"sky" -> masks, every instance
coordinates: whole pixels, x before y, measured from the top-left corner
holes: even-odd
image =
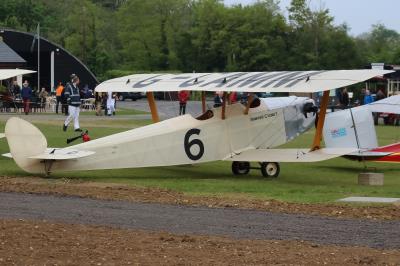
[[[334,24],[337,25],[345,23],[350,27],[349,33],[354,36],[356,36],[371,30],[373,24],[377,24],[379,23],[385,25],[387,28],[395,30],[400,33],[400,0],[322,0],[309,0],[311,8],[314,10],[319,9],[320,6],[329,9],[331,15],[335,18]],[[245,5],[254,3],[257,0],[224,0],[226,5],[239,4]],[[287,8],[290,4],[291,0],[280,0],[280,6],[285,15],[287,15]]]

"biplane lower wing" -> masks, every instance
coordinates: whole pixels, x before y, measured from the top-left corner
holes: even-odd
[[[358,149],[350,148],[324,148],[313,151],[308,150],[310,149],[258,149],[248,150],[231,156],[224,159],[230,161],[243,161],[272,162],[315,162],[327,160],[338,157],[355,152]]]

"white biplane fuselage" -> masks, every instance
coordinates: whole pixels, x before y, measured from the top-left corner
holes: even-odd
[[[232,157],[244,151],[258,149],[270,149],[281,145],[293,139],[307,130],[314,125],[315,117],[312,113],[308,115],[303,112],[303,108],[306,103],[313,102],[309,98],[301,97],[263,98],[257,106],[249,109],[249,115],[244,114],[245,106],[239,103],[226,106],[226,120],[221,119],[221,107],[209,110],[197,118],[187,115],[177,117],[139,128],[101,138],[62,149],[50,149],[45,145],[41,145],[42,153],[36,150],[34,154],[30,154],[23,156],[16,156],[19,152],[15,150],[13,156],[19,166],[28,172],[41,173],[60,171],[129,168],[176,165],[200,163],[221,160],[228,160]],[[9,142],[17,141],[25,147],[23,135],[33,131],[29,128],[34,126],[20,119],[15,119],[15,126],[18,130],[14,129],[12,121],[7,122],[6,133]],[[44,136],[38,137],[38,142],[46,141]],[[51,170],[46,163],[51,162]],[[52,157],[58,160],[51,161]]]

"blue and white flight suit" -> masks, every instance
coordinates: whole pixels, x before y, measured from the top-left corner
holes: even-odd
[[[74,122],[74,128],[75,130],[80,129],[79,120],[80,107],[81,103],[79,87],[74,83],[69,83],[66,85],[65,92],[65,96],[67,99],[68,106],[68,110],[69,114],[64,123],[65,127],[67,127],[69,123],[70,123],[73,118]]]

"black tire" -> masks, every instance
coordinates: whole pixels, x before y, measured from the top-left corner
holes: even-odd
[[[123,95],[119,95],[118,98],[119,101],[124,101],[125,99]]]
[[[232,171],[234,175],[245,175],[249,173],[250,169],[250,163],[248,162],[243,162],[236,161],[232,162]]]
[[[273,162],[262,162],[261,164],[260,162],[261,168],[261,172],[264,177],[270,177],[274,178],[278,177],[280,172],[280,168],[279,163]]]

